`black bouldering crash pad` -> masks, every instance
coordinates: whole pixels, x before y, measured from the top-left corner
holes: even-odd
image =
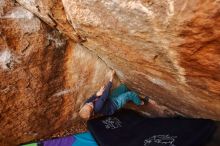
[[[208,140],[214,132],[215,128],[215,124],[212,120],[202,119],[194,119],[178,117],[176,118],[149,118],[131,110],[126,110],[124,109],[117,112],[111,116],[105,116],[89,120],[87,123],[88,128],[96,140],[99,145],[104,146],[203,146]]]

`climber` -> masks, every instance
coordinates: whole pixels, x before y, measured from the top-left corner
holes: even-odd
[[[121,84],[120,86],[115,89],[110,93],[110,90],[112,86],[112,82],[116,71],[112,70],[110,79],[107,85],[106,86],[102,86],[98,92],[97,92],[88,99],[85,102],[79,112],[79,116],[84,119],[88,120],[91,116],[91,115],[95,113],[99,113],[103,115],[111,115],[117,110],[123,107],[126,103],[126,102],[131,101],[135,104],[138,105],[143,105],[146,103],[148,103],[149,98],[147,97],[140,99],[136,92],[132,92],[134,91],[129,91],[125,84]]]

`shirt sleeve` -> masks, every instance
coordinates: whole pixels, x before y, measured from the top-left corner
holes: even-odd
[[[89,98],[85,101],[85,104],[91,102],[92,102],[97,98],[96,93],[94,94]]]
[[[96,112],[100,111],[104,104],[109,95],[110,90],[112,86],[112,82],[110,81],[109,81],[105,88],[104,92],[103,93],[100,97],[95,103],[94,108],[95,112]]]

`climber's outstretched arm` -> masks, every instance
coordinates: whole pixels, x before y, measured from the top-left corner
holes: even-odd
[[[106,85],[102,94],[96,102],[94,106],[95,113],[96,112],[97,112],[101,109],[109,95],[110,90],[112,86],[112,82],[114,77],[115,71],[112,71],[112,73],[110,79],[110,80],[107,85]]]

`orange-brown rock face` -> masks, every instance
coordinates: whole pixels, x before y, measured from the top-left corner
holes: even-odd
[[[25,9],[9,0],[1,0],[0,5],[1,24],[0,51],[0,77],[1,81],[0,88],[0,126],[1,130],[0,141],[13,145],[30,140],[43,137],[66,127],[70,127],[76,117],[76,113],[83,100],[89,96],[103,83],[110,68],[115,69],[120,80],[124,82],[132,89],[143,95],[147,95],[158,102],[174,111],[187,116],[208,118],[220,120],[220,22],[220,1],[216,0],[191,0],[135,0],[131,1],[127,0],[53,0],[17,0]],[[82,42],[79,45],[73,42]],[[38,15],[39,19],[32,14]],[[45,23],[51,26],[49,28]]]
[[[108,76],[109,69],[98,57],[82,46],[74,43],[62,35],[57,31],[50,28],[33,14],[14,2],[5,0],[1,5],[1,15],[0,24],[1,28],[0,43],[0,124],[0,145],[15,145],[35,139],[44,138],[57,131],[71,126],[76,118],[76,114],[82,101],[95,92],[106,80]]]
[[[219,76],[220,70],[220,53],[219,48],[220,26],[218,22],[220,18],[220,2],[215,0],[200,1],[200,0],[191,1],[179,0],[168,0],[164,1],[154,0],[143,1],[143,0],[128,1],[120,0],[98,1],[79,0],[74,1],[68,0],[62,0],[62,4],[65,9],[65,14],[77,35],[87,40],[82,44],[98,55],[109,66],[115,69],[120,79],[125,82],[132,88],[142,94],[150,96],[162,104],[178,112],[189,116],[219,119],[220,115],[220,80]],[[23,5],[31,10],[34,6],[38,5],[42,9],[46,9],[45,7],[36,2],[31,6],[26,2],[22,0],[17,0]],[[42,18],[46,14],[39,12],[34,12]],[[47,4],[47,1],[41,1],[41,3]],[[48,9],[47,13],[52,13]]]

